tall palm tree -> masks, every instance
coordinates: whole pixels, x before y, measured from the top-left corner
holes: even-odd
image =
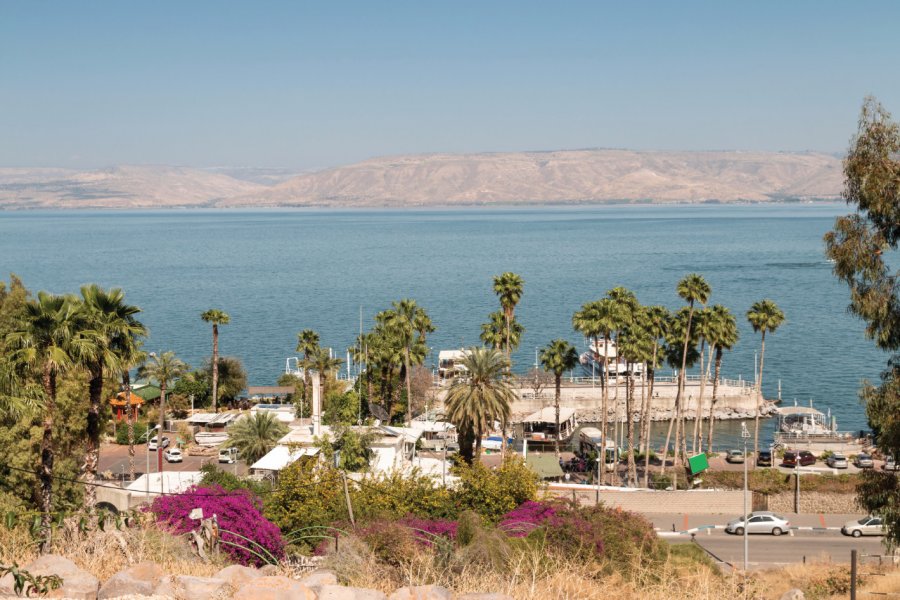
[[[555,446],[556,456],[560,454],[559,438],[560,428],[560,412],[561,380],[563,375],[577,366],[578,362],[578,355],[576,349],[568,341],[561,339],[555,339],[543,348],[540,354],[540,360],[543,367],[554,375],[555,383],[555,406],[556,428]]]
[[[609,341],[617,322],[617,308],[615,303],[610,297],[583,304],[581,311],[576,312],[573,316],[573,326],[576,330],[593,339],[591,352],[598,353],[600,337],[602,336],[603,344],[603,353],[600,358],[602,366],[601,389],[601,447],[606,448],[608,413],[608,367]],[[604,470],[600,478],[605,479],[606,475]]]
[[[724,351],[732,349],[739,339],[739,333],[736,320],[727,307],[717,304],[710,307],[710,326],[707,334],[709,342],[714,351],[715,368],[713,378],[713,386],[711,403],[709,415],[709,423],[707,435],[707,449],[713,451],[714,410],[717,399],[718,385]]]
[[[239,457],[249,465],[259,460],[275,447],[277,443],[288,431],[288,427],[268,412],[260,412],[255,415],[245,416],[232,425],[229,430],[230,434],[228,446],[237,449]]]
[[[343,363],[342,359],[332,356],[328,348],[319,348],[315,355],[312,357],[311,368],[320,374],[320,397],[324,403],[324,392],[330,377],[339,369]]]
[[[116,341],[120,338],[146,335],[147,329],[134,317],[140,312],[140,308],[126,304],[124,292],[118,288],[105,290],[95,284],[81,287],[81,315],[86,327],[94,333],[92,337],[95,341],[90,347],[85,363],[89,376],[89,406],[87,418],[87,442],[84,460],[81,468],[84,479],[88,484],[85,488],[85,504],[88,509],[92,509],[96,501],[96,489],[91,483],[95,482],[99,463],[101,430],[100,413],[103,396],[104,377],[121,371],[121,357],[117,351]]]
[[[386,325],[394,330],[403,348],[404,360],[405,381],[407,393],[407,421],[412,421],[412,400],[411,369],[412,365],[411,348],[418,341],[424,342],[426,334],[436,330],[424,309],[418,306],[414,299],[403,299],[392,303],[392,309],[387,312]]]
[[[640,308],[635,294],[623,286],[617,286],[607,292],[607,296],[614,304],[614,337],[617,349],[616,360],[616,380],[614,418],[614,436],[616,447],[620,447],[620,434],[619,401],[618,392],[620,379],[618,375],[620,362],[623,358],[618,348],[619,337],[621,333],[633,323],[634,313]]]
[[[498,310],[488,315],[490,321],[481,325],[481,330],[480,339],[487,345],[495,349],[501,350],[505,355],[507,352],[506,344],[509,339],[510,349],[513,350],[519,347],[522,336],[524,333],[524,328],[519,321],[513,319],[510,323],[510,329],[507,331],[506,322],[506,316],[502,310]]]
[[[162,473],[163,468],[162,455],[163,450],[162,441],[165,423],[166,397],[167,389],[178,379],[186,374],[189,370],[189,366],[178,358],[173,351],[167,351],[160,354],[150,353],[148,362],[144,363],[138,370],[138,376],[156,381],[160,388],[160,396],[159,419],[157,437],[158,472]],[[161,477],[161,492],[163,482]]]
[[[761,345],[759,371],[757,383],[754,437],[754,454],[758,454],[759,446],[759,422],[762,397],[761,390],[762,384],[765,349],[766,332],[775,332],[785,320],[785,315],[775,302],[769,299],[764,299],[753,304],[747,313],[747,318],[754,331],[761,333]]]
[[[708,368],[704,371],[704,360],[709,333],[711,315],[710,310],[704,307],[696,311],[694,317],[694,328],[700,342],[699,351],[700,360],[699,364],[700,384],[693,424],[691,446],[692,453],[702,452],[702,406],[707,380]],[[711,362],[712,350],[710,346],[709,353]]]
[[[17,329],[7,335],[7,341],[14,350],[14,361],[39,373],[43,395],[43,411],[39,474],[41,514],[40,521],[41,551],[46,552],[49,548],[52,532],[51,526],[55,449],[53,434],[54,419],[56,415],[57,378],[75,365],[73,356],[84,355],[86,350],[93,342],[84,330],[79,331],[78,300],[72,296],[60,296],[39,292],[36,299],[27,301],[25,308],[25,317]]]
[[[499,299],[506,323],[506,341],[505,348],[508,362],[511,368],[512,336],[512,324],[515,314],[515,309],[521,299],[523,293],[524,281],[520,275],[510,272],[506,272],[493,278],[493,290]]]
[[[507,427],[511,412],[511,406],[517,396],[504,377],[508,362],[503,354],[495,349],[473,347],[467,350],[463,363],[467,371],[465,376],[457,378],[450,387],[445,400],[445,411],[447,420],[455,425],[459,434],[460,456],[470,465],[474,456],[480,460],[482,436],[492,428],[495,421],[500,421],[503,428]]]
[[[692,272],[679,281],[676,290],[679,296],[687,303],[689,307],[682,351],[682,364],[679,372],[678,389],[676,393],[675,410],[677,415],[676,428],[676,442],[675,465],[677,478],[677,467],[682,459],[686,460],[686,446],[684,442],[683,409],[683,398],[686,375],[686,363],[688,352],[688,344],[691,337],[692,321],[696,303],[706,304],[712,291],[709,285],[701,275]]]
[[[646,364],[646,372],[645,377],[648,382],[648,394],[642,410],[642,435],[644,458],[644,486],[649,487],[650,433],[650,423],[651,407],[654,389],[656,369],[662,364],[662,353],[660,353],[660,340],[664,340],[667,334],[672,317],[668,309],[663,306],[656,305],[647,307],[638,318],[641,326],[652,339],[652,349],[649,360]],[[665,456],[663,456],[663,466],[665,463]]]
[[[227,325],[230,321],[230,316],[222,310],[216,309],[210,309],[201,314],[201,319],[205,322],[212,323],[213,344],[212,349],[212,409],[214,413],[217,412],[218,390],[218,325]]]
[[[318,333],[311,329],[305,329],[297,334],[298,343],[295,351],[303,353],[304,377],[304,386],[303,399],[305,404],[309,406],[311,390],[310,388],[311,384],[310,370],[314,361],[314,357],[320,352],[320,338]]]
[[[122,389],[127,395],[128,401],[126,417],[126,421],[129,451],[129,473],[131,482],[135,480],[135,455],[134,444],[135,440],[134,431],[135,417],[132,402],[134,395],[131,390],[130,369],[146,362],[147,354],[141,349],[142,341],[135,335],[117,337],[114,343],[115,351],[119,359],[119,365],[121,372]]]
[[[629,486],[637,484],[637,475],[635,459],[634,426],[634,379],[632,375],[635,365],[641,363],[647,365],[653,358],[653,352],[655,340],[649,330],[644,327],[645,321],[642,307],[636,307],[633,311],[634,321],[620,334],[620,352],[627,362],[626,397],[626,410],[625,421],[626,427],[625,438],[628,450],[627,469],[627,482]],[[641,407],[643,410],[646,399],[645,377],[641,379]]]

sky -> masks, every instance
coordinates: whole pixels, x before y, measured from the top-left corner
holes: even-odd
[[[93,168],[122,164],[145,164],[312,169],[347,164],[377,156],[437,152],[455,153],[596,148],[688,150],[751,150],[844,152],[853,133],[863,97],[872,93],[892,112],[900,115],[900,2],[775,1],[557,2],[444,0],[403,2],[149,1],[141,2],[0,0],[0,167],[37,166]]]

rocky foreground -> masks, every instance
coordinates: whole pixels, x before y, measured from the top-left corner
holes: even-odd
[[[151,562],[139,563],[117,573],[102,583],[91,574],[79,568],[70,559],[55,555],[44,555],[23,568],[33,575],[56,575],[63,579],[63,586],[47,594],[48,598],[70,598],[82,600],[109,599],[160,599],[167,598],[198,600],[314,600],[514,600],[507,595],[494,593],[456,595],[445,588],[434,585],[403,587],[388,595],[376,590],[340,586],[334,572],[319,569],[298,578],[281,575],[276,567],[269,566],[258,569],[236,565],[225,567],[212,577],[201,577],[166,574],[161,567]],[[0,597],[15,597],[13,577],[7,574],[0,582]]]

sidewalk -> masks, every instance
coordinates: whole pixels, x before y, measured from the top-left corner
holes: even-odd
[[[652,522],[655,528],[660,531],[675,531],[679,532],[713,527],[722,528],[731,520],[742,515],[738,514],[730,515],[700,513],[694,514],[686,514],[644,513],[645,517]],[[809,514],[781,513],[789,521],[792,527],[801,530],[839,530],[843,524],[848,521],[861,518],[864,513],[850,514]]]

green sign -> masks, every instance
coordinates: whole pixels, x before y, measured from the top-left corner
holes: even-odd
[[[691,473],[695,475],[709,468],[709,465],[707,457],[705,453],[701,453],[691,457],[688,460],[689,466],[691,470]]]

